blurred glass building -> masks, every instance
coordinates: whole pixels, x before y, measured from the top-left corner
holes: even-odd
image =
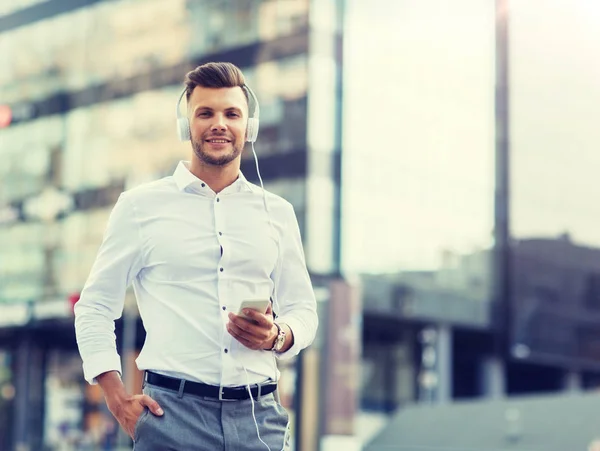
[[[266,188],[287,198],[295,207],[304,241],[307,261],[320,301],[321,329],[315,345],[283,372],[282,391],[284,402],[298,417],[297,449],[315,450],[319,436],[353,435],[366,442],[391,412],[411,403],[443,403],[457,399],[596,388],[600,382],[600,242],[595,175],[599,163],[600,71],[600,8],[586,0],[512,2],[506,15],[506,1],[456,0],[345,0],[170,0],[10,0],[0,4],[0,450],[22,443],[33,449],[83,441],[115,443],[115,431],[99,390],[85,386],[74,340],[72,310],[97,252],[110,210],[122,190],[171,173],[190,148],[175,139],[175,104],[185,72],[206,61],[230,61],[240,66],[261,101],[261,129],[256,147]],[[120,349],[129,370],[145,336],[129,294],[124,319],[116,323]],[[248,151],[241,168],[250,180],[257,180]],[[140,385],[130,370],[127,384]],[[351,287],[333,284],[344,276]]]

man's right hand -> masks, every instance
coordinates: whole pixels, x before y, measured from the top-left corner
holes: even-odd
[[[136,423],[146,407],[153,414],[159,416],[164,414],[158,403],[149,396],[144,394],[130,396],[119,400],[109,400],[107,397],[107,406],[115,418],[124,430],[129,434],[132,439],[134,438],[134,432]]]
[[[96,378],[104,393],[108,408],[120,425],[130,436],[133,440],[135,427],[137,421],[146,407],[151,413],[161,417],[164,413],[158,403],[149,396],[141,394],[131,396],[127,394],[118,372],[114,371],[110,371],[102,374]]]

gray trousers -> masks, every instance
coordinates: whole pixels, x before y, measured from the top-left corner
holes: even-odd
[[[134,451],[194,451],[198,450],[217,451],[267,451],[267,447],[259,439],[253,417],[251,400],[221,401],[215,399],[186,394],[179,397],[177,392],[145,383],[143,392],[157,401],[164,411],[164,415],[159,417],[154,415],[146,408],[137,421],[134,434]],[[272,393],[254,400],[254,412],[261,439],[267,444],[271,451],[288,451],[289,447],[288,415],[284,408],[276,401]]]

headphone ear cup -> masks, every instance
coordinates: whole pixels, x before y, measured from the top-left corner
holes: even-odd
[[[258,136],[259,126],[259,120],[255,118],[250,118],[248,119],[247,130],[247,136],[246,141],[251,143],[256,141]]]
[[[184,142],[185,141],[189,141],[191,138],[190,126],[189,121],[186,117],[179,117],[177,120],[177,126],[178,134],[180,141]]]

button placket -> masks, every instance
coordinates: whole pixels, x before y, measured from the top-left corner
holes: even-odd
[[[224,243],[222,237],[222,233],[218,231],[221,229],[220,210],[218,202],[219,202],[219,197],[216,197],[214,202],[215,222],[215,227],[216,237],[218,242],[220,246],[220,257],[217,268],[218,274],[219,285],[223,284],[221,276],[225,271],[225,262],[226,258],[224,250]],[[226,322],[227,320],[227,309],[226,300],[220,292],[219,298],[222,314]]]
[[[220,247],[220,257],[216,263],[218,294],[219,308],[221,313],[222,323],[221,354],[221,379],[226,378],[232,371],[235,366],[232,351],[235,347],[235,339],[227,330],[227,325],[229,321],[228,315],[231,307],[228,303],[228,283],[226,275],[228,267],[228,250],[225,226],[222,212],[223,204],[220,194],[215,194],[213,201],[214,223],[214,232]]]
[[[221,223],[219,214],[220,210],[218,203],[219,201],[219,197],[216,197],[214,204],[215,220],[215,227],[217,232],[220,228],[220,223]],[[218,265],[219,273],[224,271],[223,265],[224,253],[223,243],[221,239],[221,235],[217,234],[217,240],[220,246],[221,252],[221,256]]]

